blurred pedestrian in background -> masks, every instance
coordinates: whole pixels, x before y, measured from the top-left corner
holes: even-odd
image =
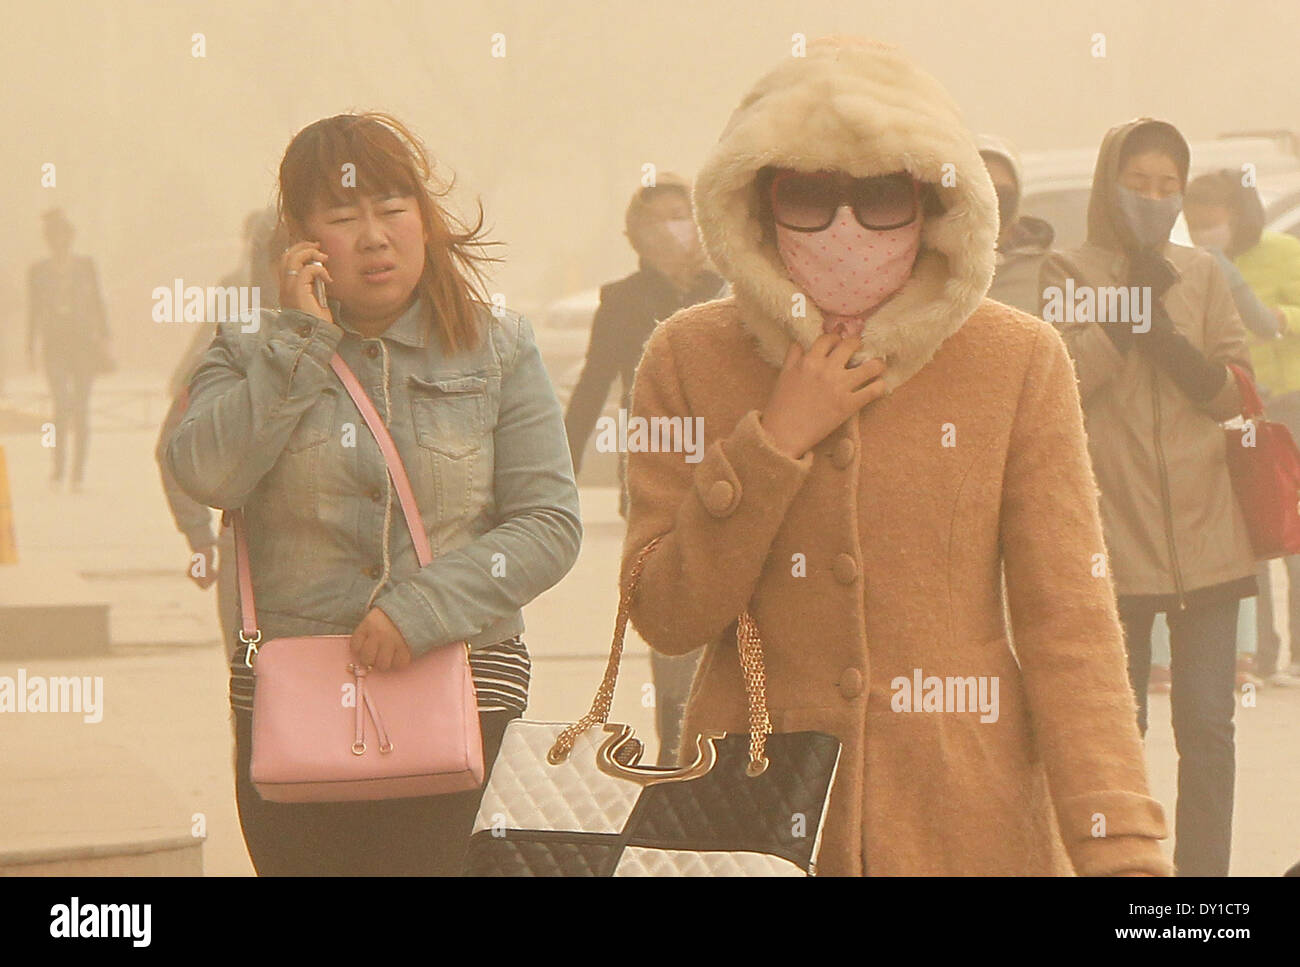
[[[1286,425],[1300,442],[1300,238],[1264,229],[1264,209],[1255,186],[1243,184],[1242,172],[1226,169],[1201,176],[1189,183],[1184,212],[1193,242],[1221,254],[1246,287],[1268,308],[1271,329],[1254,327],[1249,351],[1268,419]],[[1277,632],[1269,562],[1260,563],[1256,621],[1257,644],[1253,672],[1266,683],[1279,686],[1300,686],[1300,658],[1294,645],[1300,635],[1300,554],[1282,559],[1288,579],[1288,617],[1290,668],[1279,669],[1280,636]]]
[[[1225,278],[1211,253],[1167,241],[1181,208],[1191,155],[1186,141],[1173,125],[1144,117],[1112,128],[1101,143],[1089,205],[1087,241],[1074,251],[1052,254],[1044,264],[1040,286],[1047,292],[1073,282],[1076,291],[1114,286],[1137,287],[1150,293],[1150,318],[1060,323],[1077,371],[1108,549],[1129,655],[1129,674],[1138,703],[1140,729],[1146,734],[1152,626],[1156,613],[1165,612],[1171,635],[1171,713],[1179,756],[1175,867],[1183,875],[1227,875],[1230,854],[1235,766],[1234,738],[1236,634],[1240,598],[1255,595],[1255,560],[1244,521],[1228,476],[1221,422],[1240,414],[1240,395],[1226,363],[1250,367],[1244,331]]]
[[[994,278],[987,297],[1037,315],[1041,302],[1038,284],[1041,265],[1051,248],[1055,233],[1051,225],[1041,218],[1022,214],[1019,210],[1022,191],[1022,171],[1018,153],[1007,140],[986,134],[977,139],[981,156],[993,182],[998,201],[999,229]]]
[[[27,350],[30,366],[35,369],[38,346],[41,353],[52,399],[55,432],[51,486],[58,490],[64,483],[69,448],[72,452],[69,486],[74,493],[83,487],[90,432],[89,401],[94,376],[111,370],[110,337],[102,295],[93,259],[71,253],[75,229],[62,209],[52,209],[43,216],[45,238],[51,255],[31,266],[28,277],[28,313]]]
[[[646,341],[656,325],[680,309],[721,295],[724,280],[709,268],[692,214],[689,182],[672,172],[659,172],[654,185],[636,190],[625,213],[625,234],[638,257],[638,270],[629,276],[602,286],[584,365],[567,407],[565,422],[576,474],[580,472],[584,451],[616,378],[621,384],[621,407],[629,407],[635,369]],[[620,453],[620,515],[626,517],[626,495],[623,486],[626,456]]]

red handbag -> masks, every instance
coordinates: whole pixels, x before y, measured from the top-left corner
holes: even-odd
[[[1263,560],[1300,553],[1300,451],[1286,425],[1264,419],[1263,405],[1249,371],[1229,363],[1242,399],[1242,415],[1246,422],[1242,427],[1225,427],[1227,464],[1233,488],[1242,511],[1256,559]]]

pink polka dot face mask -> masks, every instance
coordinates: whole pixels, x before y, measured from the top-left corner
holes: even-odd
[[[798,231],[777,223],[776,234],[778,250],[791,279],[817,306],[825,316],[824,331],[852,335],[860,333],[867,315],[901,287],[910,276],[919,247],[923,220],[919,213],[907,224],[887,230],[868,229],[861,225],[851,206],[843,205],[838,210],[830,226],[820,231]]]

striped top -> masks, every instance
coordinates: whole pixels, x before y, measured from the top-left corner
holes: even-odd
[[[512,638],[470,651],[469,660],[479,711],[512,711],[522,714],[526,710],[531,673],[531,659],[521,636],[517,635]],[[244,664],[244,650],[242,645],[231,658],[230,670],[229,700],[232,709],[245,712],[253,711],[254,672]]]

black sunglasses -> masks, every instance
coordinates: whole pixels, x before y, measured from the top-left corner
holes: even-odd
[[[903,172],[864,178],[853,178],[842,173],[779,170],[772,173],[768,196],[776,224],[795,231],[808,232],[823,231],[832,224],[840,207],[850,205],[860,226],[879,231],[899,228],[914,222],[919,212],[920,186],[911,176]]]

